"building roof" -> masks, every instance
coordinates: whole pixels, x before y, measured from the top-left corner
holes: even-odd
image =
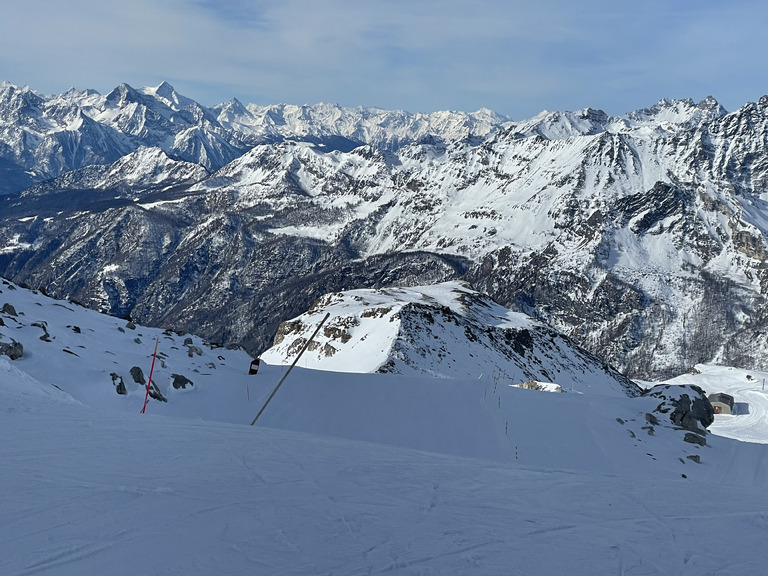
[[[708,395],[708,399],[712,402],[716,402],[728,405],[732,410],[734,403],[734,398],[728,394],[720,392],[721,393],[715,393]]]

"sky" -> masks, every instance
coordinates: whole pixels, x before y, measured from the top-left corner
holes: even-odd
[[[616,115],[652,105],[662,98],[692,98],[697,101],[711,95],[731,111],[768,93],[761,69],[768,42],[763,26],[768,19],[768,4],[755,0],[645,0],[625,3],[612,0],[367,0],[279,0],[134,0],[130,2],[109,0],[2,0],[0,27],[0,78],[47,94],[60,93],[72,87],[106,93],[123,81],[137,88],[168,82],[183,94],[207,106],[236,98],[247,104],[308,104],[327,102],[347,106],[373,106],[419,112],[489,108],[521,121],[543,110],[575,110],[591,106]]]

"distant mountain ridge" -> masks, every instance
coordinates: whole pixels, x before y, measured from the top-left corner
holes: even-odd
[[[499,303],[550,324],[608,363],[636,378],[674,376],[701,362],[717,362],[748,368],[767,367],[768,269],[768,96],[728,114],[711,96],[702,101],[666,99],[649,108],[614,118],[596,109],[544,113],[523,122],[506,121],[492,129],[482,123],[443,132],[404,146],[395,134],[345,152],[318,141],[325,137],[352,138],[354,123],[332,106],[271,108],[260,112],[271,128],[253,121],[259,111],[235,102],[198,115],[206,125],[245,126],[283,136],[254,146],[214,172],[156,146],[138,149],[106,166],[83,168],[1,200],[0,274],[112,313],[199,333],[214,341],[242,343],[255,355],[269,347],[281,321],[300,315],[322,294],[359,288],[427,285],[461,278]],[[144,109],[134,101],[144,99],[186,106],[181,98],[159,87],[146,93],[120,88],[110,99],[132,103],[113,110],[117,119]],[[414,115],[405,134],[421,138]],[[293,128],[307,139],[287,136]],[[99,100],[90,92],[76,98]]]
[[[234,160],[255,145],[293,139],[349,150],[362,144],[391,149],[419,141],[446,141],[473,136],[485,136],[508,119],[485,109],[475,113],[443,112],[420,114],[361,107],[352,109],[328,104],[310,106],[276,105],[272,106],[242,105],[237,99],[208,108],[180,94],[166,81],[155,87],[136,89],[124,83],[105,95],[89,90],[71,89],[61,95],[43,96],[29,88],[2,82],[0,86],[0,194],[13,192],[72,170],[111,163],[141,147],[158,147],[172,158],[197,164],[211,172]]]

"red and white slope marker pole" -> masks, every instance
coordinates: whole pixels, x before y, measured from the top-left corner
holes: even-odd
[[[153,371],[159,343],[159,337],[156,341],[154,352],[148,380],[147,385],[143,407],[140,413],[144,414],[148,401],[149,393],[152,380]]]

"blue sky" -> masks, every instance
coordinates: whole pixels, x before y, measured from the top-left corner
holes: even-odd
[[[3,0],[0,27],[0,78],[49,94],[72,88],[93,88],[104,94],[123,81],[137,88],[169,81],[181,93],[209,106],[233,98],[260,104],[333,102],[345,106],[375,106],[419,112],[447,109],[471,111],[485,106],[520,120],[544,110],[572,110],[590,106],[616,115],[653,104],[663,97],[701,99],[711,94],[731,111],[768,93],[762,70],[768,42],[764,26],[768,18],[768,3],[751,0],[636,0],[541,0],[525,2],[514,0],[232,0],[101,0]]]

